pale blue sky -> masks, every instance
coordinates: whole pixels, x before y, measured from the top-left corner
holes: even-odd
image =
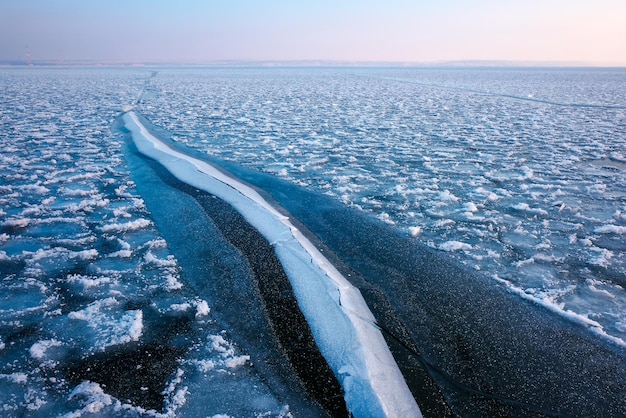
[[[25,59],[27,45],[34,60],[91,60],[111,62],[175,62],[198,63],[226,60],[311,60],[413,62],[424,63],[464,60],[499,60],[510,61],[569,62],[607,65],[626,65],[626,0],[620,0],[324,0],[309,1],[261,0],[0,0],[0,61]]]

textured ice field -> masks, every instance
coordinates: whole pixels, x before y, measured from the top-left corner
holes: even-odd
[[[131,178],[121,139],[110,128],[122,110],[133,106],[153,124],[175,134],[172,139],[212,157],[270,173],[368,212],[399,232],[420,241],[505,286],[520,297],[542,304],[620,346],[626,342],[626,70],[294,68],[178,68],[137,69],[1,68],[0,77],[0,416],[77,416],[94,413],[104,416],[220,416],[289,416],[292,407],[273,392],[251,364],[250,358],[215,315],[211,300],[200,298],[184,281],[178,259],[174,258]],[[113,376],[107,387],[88,380],[114,366],[128,375]],[[123,397],[131,375],[145,376],[145,386],[135,388],[133,398]],[[158,353],[165,359],[160,370],[148,370],[146,358]],[[117,351],[132,355],[132,369],[122,357],[104,361],[100,355]]]
[[[619,344],[626,345],[626,77],[624,70],[547,69],[243,69],[166,70],[150,80],[138,108],[156,125],[176,134],[173,139],[213,156],[277,175],[371,213],[384,221],[509,287],[513,291],[587,326],[591,330]]]
[[[111,134],[111,126],[123,107],[135,102],[149,73],[131,70],[83,70],[57,69],[0,69],[0,302],[0,416],[77,417],[93,413],[102,416],[177,416],[183,404],[188,415],[213,414],[290,416],[289,406],[277,399],[248,365],[250,359],[229,336],[228,332],[212,318],[211,307],[180,282],[180,268],[154,225],[147,210],[132,181],[121,150],[123,144]],[[126,356],[104,361],[99,355],[125,349]],[[108,388],[89,381],[113,372],[118,374],[107,377]],[[154,370],[146,357],[154,356],[164,359]],[[142,388],[125,387],[143,379]],[[123,391],[134,392],[132,399],[122,397]]]

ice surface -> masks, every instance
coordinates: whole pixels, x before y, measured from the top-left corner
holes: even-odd
[[[188,315],[196,327],[238,345],[215,320],[211,307],[191,292],[129,176],[119,139],[111,134],[111,125],[123,110],[136,109],[156,125],[172,133],[171,139],[213,157],[269,173],[364,211],[510,289],[513,294],[540,304],[619,346],[626,344],[625,174],[626,76],[622,69],[486,69],[352,68],[328,69],[181,68],[137,69],[113,68],[0,68],[0,315],[0,408],[10,416],[80,416],[91,402],[112,401],[100,411],[103,415],[152,416],[156,414],[88,384],[68,397],[82,382],[68,381],[62,368],[84,356],[91,357],[105,341],[128,339],[128,343],[107,346],[104,353],[146,342],[155,324],[173,315]],[[204,339],[196,342],[201,350],[181,363],[182,377],[174,369],[161,390],[178,381],[168,396],[168,406],[186,400],[172,415],[287,415],[290,411],[245,367],[205,376],[189,359],[205,362],[221,360]],[[84,320],[68,317],[111,297],[119,302],[99,311],[108,322],[124,326],[109,335]],[[132,340],[130,326],[142,311],[140,340]],[[77,338],[70,332],[72,323],[85,332]],[[183,312],[174,307],[190,306]]]
[[[177,262],[156,229],[125,165],[120,138],[111,135],[111,126],[125,103],[134,103],[145,84],[148,71],[111,69],[78,71],[61,68],[39,68],[34,71],[0,69],[0,149],[0,374],[0,408],[3,416],[81,417],[95,413],[101,416],[152,417],[193,416],[224,413],[234,416],[289,415],[289,408],[241,361],[247,357],[213,317],[208,303],[186,288]],[[84,379],[77,378],[100,361],[112,361],[117,353],[124,353],[138,363],[118,368],[143,377],[134,367],[149,364],[150,346],[158,327],[188,314],[191,332],[181,332],[180,339],[198,347],[192,354],[204,361],[229,361],[228,376],[218,371],[201,372],[181,354],[181,363],[169,373],[167,368],[162,381],[150,382],[148,378],[136,392],[154,392],[163,399],[163,406],[148,407],[142,399],[114,395],[115,378],[103,382],[115,366]],[[219,335],[237,352],[231,359],[203,347],[204,334]],[[215,400],[213,394],[230,389],[234,395]],[[253,395],[249,398],[237,394],[240,387]],[[170,307],[189,305],[188,313]],[[172,349],[163,347],[160,356]],[[193,396],[184,388],[193,387]]]
[[[421,416],[420,412],[368,308],[359,291],[347,281],[310,241],[283,215],[258,194],[255,190],[233,177],[227,175],[207,162],[182,153],[172,148],[149,132],[132,111],[124,115],[125,123],[141,153],[157,160],[182,181],[217,196],[233,205],[248,221],[262,233],[275,248],[277,254],[288,275],[300,307],[310,325],[319,348],[338,377],[344,389],[348,408],[357,416]],[[221,350],[219,343],[216,350]]]
[[[626,234],[626,226],[620,226],[611,224],[609,225],[605,225],[598,227],[594,228],[594,232],[602,234],[606,234],[610,233],[615,234]]]
[[[454,251],[465,250],[471,250],[472,248],[471,244],[464,243],[457,241],[448,241],[442,244],[438,247],[442,250],[450,252]]]
[[[129,310],[120,315],[118,307],[120,303],[117,299],[110,297],[111,298],[102,299],[92,303],[82,310],[70,312],[68,315],[69,319],[82,321],[86,322],[87,327],[84,332],[90,332],[92,330],[96,335],[96,339],[93,345],[93,349],[98,350],[103,350],[110,346],[126,343],[139,340],[143,327],[143,314],[141,310]],[[77,330],[81,330],[81,326],[74,323],[73,328]],[[80,336],[83,332],[79,332]]]
[[[272,72],[259,70],[163,71],[153,80],[156,91],[177,90],[178,96],[156,94],[138,108],[149,120],[175,134],[172,139],[212,156],[276,175],[312,190],[330,195],[344,203],[361,209],[436,249],[449,250],[451,240],[472,246],[462,251],[449,252],[450,256],[490,277],[493,272],[523,288],[556,289],[573,285],[577,288],[559,298],[569,310],[594,317],[607,333],[626,341],[617,324],[623,322],[626,309],[626,295],[617,287],[615,303],[579,304],[582,294],[587,302],[595,296],[586,294],[584,283],[589,278],[623,285],[626,268],[623,239],[625,178],[626,166],[623,162],[626,105],[624,72],[620,70],[488,69],[295,69]],[[539,244],[555,257],[538,268],[516,264]],[[597,250],[589,250],[588,241],[614,254],[598,263]],[[578,237],[574,243],[568,243],[571,235]],[[553,274],[543,274],[546,266]]]

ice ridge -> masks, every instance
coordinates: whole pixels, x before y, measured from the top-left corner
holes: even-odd
[[[359,292],[290,221],[255,190],[237,179],[226,174],[207,162],[187,155],[170,147],[147,130],[135,112],[131,111],[122,115],[125,125],[139,151],[145,155],[159,162],[181,181],[217,196],[230,204],[272,244],[290,280],[299,305],[310,326],[319,349],[330,365],[344,389],[347,406],[354,416],[387,416],[420,417],[421,413],[367,305]]]

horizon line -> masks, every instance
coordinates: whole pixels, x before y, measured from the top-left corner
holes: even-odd
[[[580,61],[548,61],[526,60],[453,60],[431,61],[397,61],[341,60],[307,59],[297,60],[277,60],[233,59],[198,61],[138,60],[103,60],[89,59],[63,60],[47,59],[28,61],[22,59],[6,60],[0,60],[0,67],[21,66],[25,67],[44,66],[123,66],[128,67],[171,66],[234,66],[251,67],[255,66],[268,67],[331,67],[368,66],[417,67],[532,67],[559,68],[626,68],[626,63],[599,63]]]

